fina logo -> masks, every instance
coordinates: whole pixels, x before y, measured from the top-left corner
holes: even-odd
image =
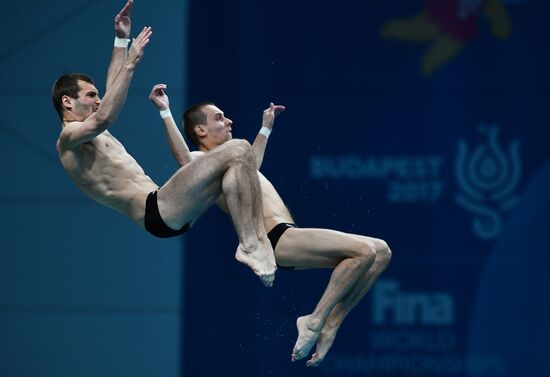
[[[521,166],[519,154],[520,143],[516,139],[509,144],[507,156],[497,141],[499,130],[497,125],[488,126],[480,124],[480,133],[485,134],[487,138],[486,142],[479,145],[474,149],[470,151],[466,142],[461,139],[458,143],[458,156],[456,161],[455,170],[457,180],[462,192],[456,195],[456,199],[459,205],[474,214],[473,229],[476,235],[485,240],[493,239],[499,234],[502,226],[501,214],[516,205],[517,199],[514,194],[521,177]]]

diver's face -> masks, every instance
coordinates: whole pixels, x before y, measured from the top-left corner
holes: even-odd
[[[205,125],[203,125],[203,130],[205,134],[205,138],[209,145],[219,146],[227,141],[232,139],[232,126],[233,122],[228,118],[224,114],[219,108],[214,105],[206,105],[200,110],[207,115],[206,116],[207,121]]]
[[[80,118],[85,119],[97,111],[101,102],[97,88],[93,85],[85,81],[79,80],[78,84],[81,89],[78,93],[78,98],[70,100],[72,106],[71,111]]]

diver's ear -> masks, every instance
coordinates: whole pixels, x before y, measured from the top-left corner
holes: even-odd
[[[199,124],[194,126],[194,131],[198,137],[203,137],[207,135],[207,133],[205,129],[202,125]]]
[[[73,105],[73,98],[70,97],[66,95],[63,95],[61,99],[62,104],[64,108],[64,109],[68,111],[72,109]]]

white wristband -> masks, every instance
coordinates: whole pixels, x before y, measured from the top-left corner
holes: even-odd
[[[265,136],[267,138],[269,138],[271,131],[272,130],[266,127],[262,127],[259,132],[259,134],[261,134]]]
[[[126,48],[128,45],[130,41],[130,39],[122,38],[115,37],[114,43],[114,47],[121,47]]]
[[[160,111],[160,117],[163,119],[170,117],[172,117],[171,111],[168,107],[167,109],[163,110]]]

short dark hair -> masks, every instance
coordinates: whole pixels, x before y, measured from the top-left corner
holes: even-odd
[[[196,133],[195,134],[194,127],[197,125],[202,124],[206,124],[207,120],[207,116],[202,110],[203,107],[209,105],[216,105],[212,102],[205,101],[205,102],[196,103],[188,108],[185,112],[183,116],[183,126],[184,132],[188,140],[198,147],[200,143]]]
[[[80,80],[95,85],[92,79],[88,76],[84,74],[78,73],[69,73],[63,75],[56,80],[53,86],[52,91],[52,102],[54,107],[57,112],[60,119],[63,120],[63,107],[61,99],[65,95],[66,95],[72,98],[78,98],[78,93],[81,89],[77,82]]]

